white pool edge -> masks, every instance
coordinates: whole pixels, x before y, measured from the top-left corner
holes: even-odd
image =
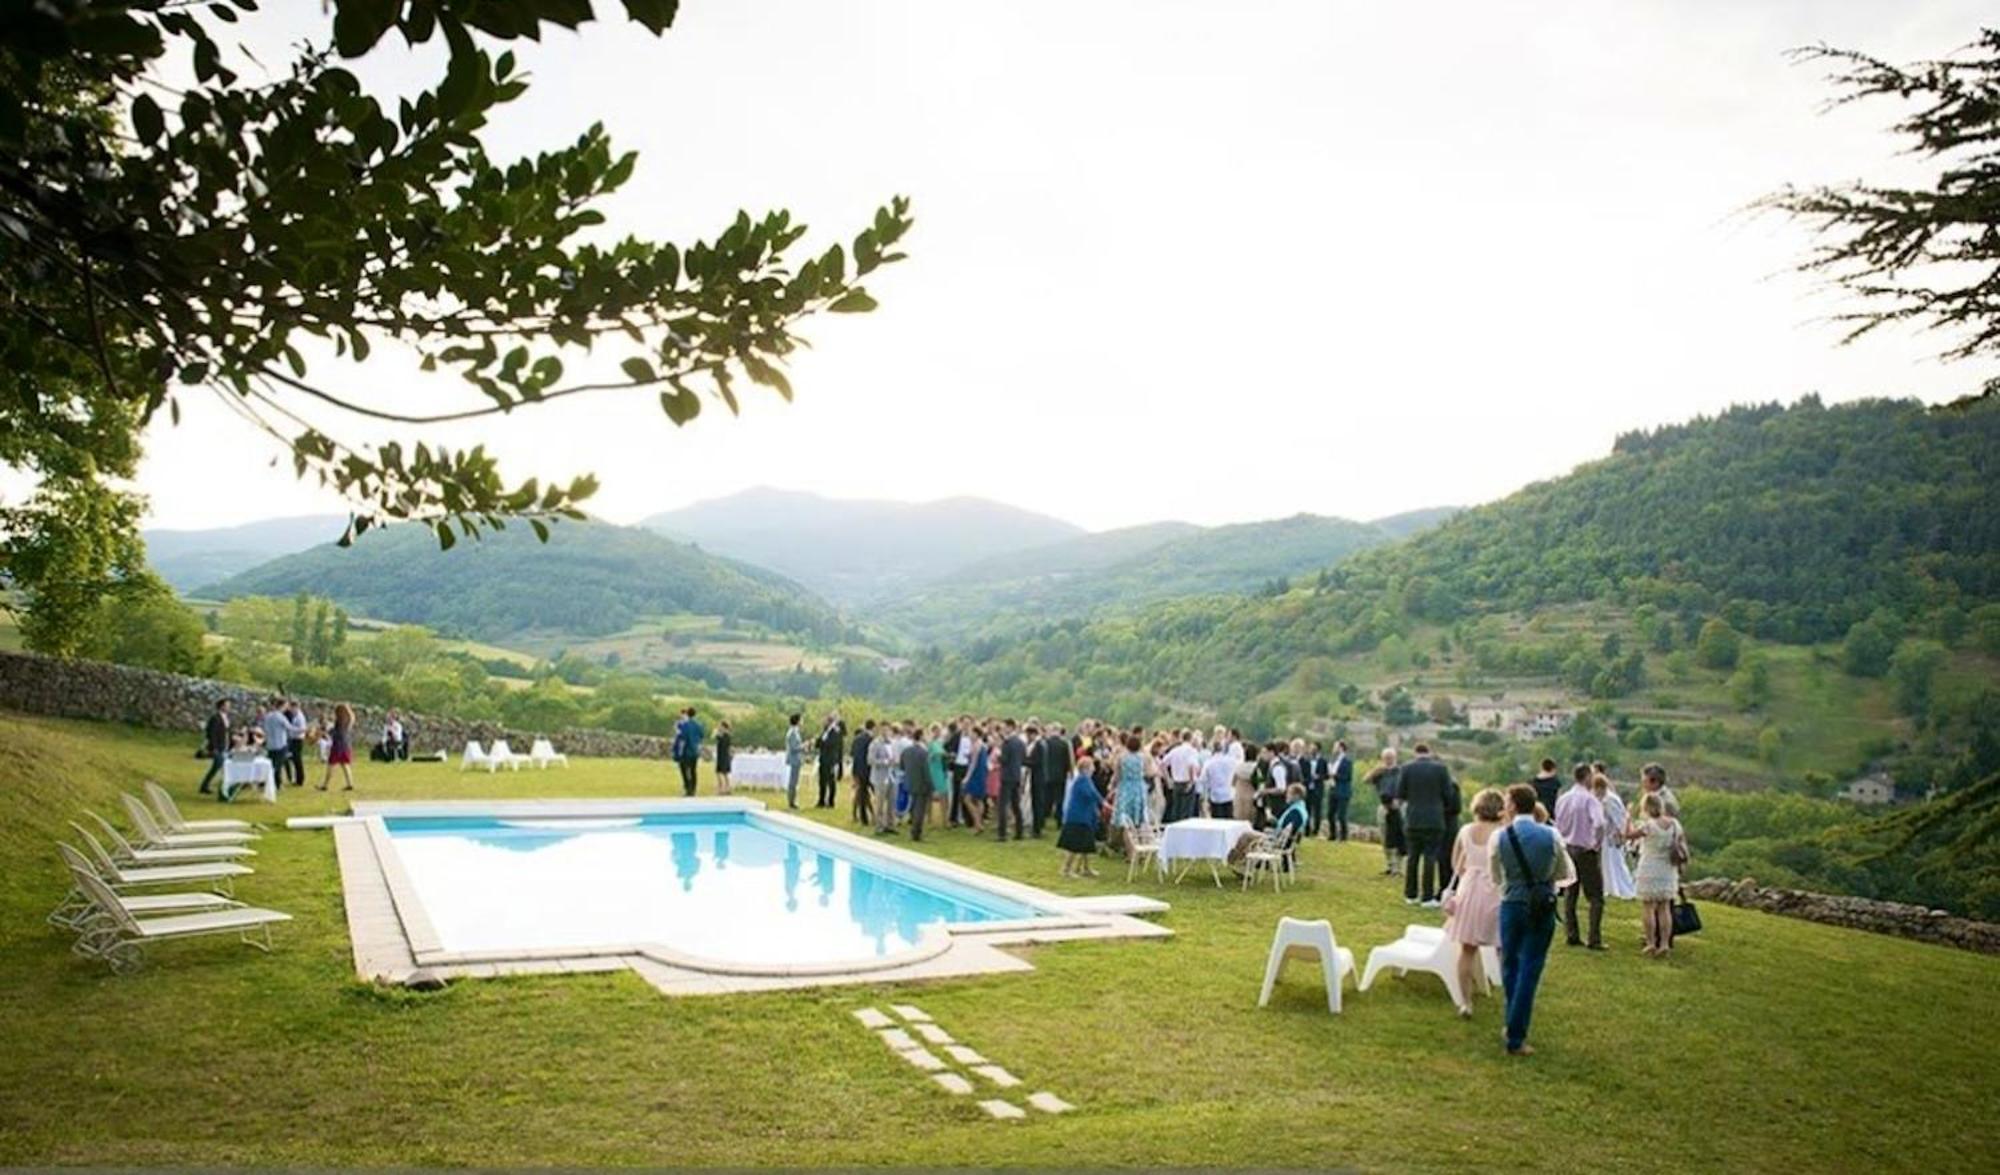
[[[896,845],[765,808],[761,802],[740,798],[366,801],[353,804],[354,823],[335,827],[344,890],[385,891],[396,918],[358,921],[350,902],[349,922],[362,979],[408,982],[420,971],[443,978],[632,969],[667,994],[703,994],[868,982],[888,982],[1031,969],[1027,962],[993,948],[1083,939],[1171,936],[1171,931],[1127,915],[1080,911],[1062,896]],[[798,839],[821,839],[856,857],[875,858],[902,871],[930,876],[1041,912],[1032,918],[951,924],[928,928],[915,948],[882,958],[828,963],[757,964],[705,959],[654,942],[472,951],[446,950],[401,862],[385,822],[389,818],[591,819],[702,812],[741,812],[753,823],[773,825]],[[398,974],[400,960],[409,960],[409,973]]]

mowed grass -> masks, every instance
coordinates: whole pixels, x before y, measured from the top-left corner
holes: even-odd
[[[140,973],[118,978],[75,958],[41,920],[64,886],[50,843],[79,805],[108,808],[117,787],[155,776],[201,816],[188,740],[114,726],[0,717],[0,1164],[509,1165],[1277,1165],[1455,1172],[1502,1157],[1509,1169],[1666,1171],[1951,1170],[1978,1166],[2000,1146],[1994,959],[1717,907],[1704,909],[1708,929],[1664,965],[1638,958],[1633,907],[1614,905],[1609,955],[1556,950],[1543,989],[1530,1061],[1503,1057],[1495,1003],[1460,1023],[1434,979],[1386,980],[1329,1017],[1309,966],[1295,964],[1268,1010],[1254,1006],[1270,932],[1279,914],[1329,918],[1358,956],[1412,919],[1368,846],[1308,846],[1305,886],[1282,895],[1137,883],[1170,899],[1172,940],[1066,944],[1028,951],[1035,972],[911,986],[842,988],[758,996],[668,999],[629,974],[458,982],[436,995],[376,990],[354,980],[330,835],[272,829],[239,896],[295,913],[270,957],[229,942],[161,944]],[[858,1026],[850,1011],[891,999],[919,1003],[955,1036],[1079,1111],[1003,1124],[937,1089]],[[359,765],[363,797],[612,796],[675,791],[662,763],[580,760],[568,772],[462,775],[453,767]],[[1125,892],[1122,870],[1094,883],[1059,883],[1051,843],[999,844],[944,830],[922,847],[947,858],[1066,892]],[[278,806],[238,805],[230,814],[268,820],[343,807],[341,794],[286,791]]]

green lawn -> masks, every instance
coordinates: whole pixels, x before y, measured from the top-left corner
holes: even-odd
[[[1968,1169],[2000,1147],[1994,1003],[2000,960],[1722,908],[1704,910],[1709,929],[1665,965],[1640,959],[1631,907],[1615,906],[1612,954],[1557,952],[1542,991],[1532,1060],[1503,1057],[1495,1005],[1460,1023],[1434,980],[1387,981],[1331,1018],[1301,965],[1268,1010],[1254,1007],[1268,936],[1279,913],[1329,918],[1356,953],[1397,933],[1408,915],[1366,846],[1309,846],[1306,886],[1280,897],[1190,884],[1170,891],[1172,940],[1065,944],[1030,951],[1036,971],[920,986],[670,1000],[628,974],[460,982],[435,995],[373,990],[353,980],[330,836],[274,830],[239,895],[296,913],[271,957],[228,943],[164,944],[143,971],[118,979],[73,958],[40,919],[63,888],[50,842],[79,803],[106,807],[114,787],[153,775],[186,796],[200,772],[186,737],[0,716],[0,1165],[840,1164],[1341,1165],[1380,1170],[1464,1170],[1503,1154],[1514,1168],[1767,1171]],[[852,1021],[851,1009],[891,998],[914,1001],[995,1061],[1079,1106],[1074,1115],[1001,1124],[931,1086]],[[473,777],[430,765],[360,766],[367,797],[663,794],[671,789],[662,763],[580,761],[568,772]],[[1088,886],[1059,884],[1050,845],[993,843],[945,832],[924,847],[968,864],[1068,892],[1124,892],[1122,874]],[[309,791],[231,813],[269,819],[337,807],[340,798]]]

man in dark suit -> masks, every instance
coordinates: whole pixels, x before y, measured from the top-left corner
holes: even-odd
[[[1027,776],[1026,783],[1031,814],[1031,826],[1035,835],[1040,836],[1045,814],[1042,807],[1048,788],[1044,781],[1045,761],[1045,739],[1039,726],[1032,721],[1025,727]]]
[[[1325,799],[1325,784],[1330,774],[1328,762],[1319,743],[1312,743],[1299,760],[1300,779],[1296,780],[1306,788],[1305,800],[1307,809],[1306,825],[1302,835],[1317,836],[1321,821]]]
[[[857,733],[851,745],[851,757],[854,798],[853,803],[853,820],[864,828],[872,822],[872,789],[869,766],[869,748],[874,738],[875,724],[874,719],[868,719]]]
[[[1417,758],[1402,768],[1399,784],[1408,857],[1405,873],[1405,902],[1434,908],[1439,905],[1439,869],[1446,831],[1457,814],[1457,788],[1447,766],[1433,756],[1428,744],[1418,743],[1415,749]]]
[[[1331,785],[1328,798],[1329,808],[1327,823],[1328,838],[1332,840],[1346,841],[1350,831],[1348,813],[1353,793],[1353,765],[1345,740],[1335,740],[1335,754],[1330,766]]]
[[[230,748],[229,699],[225,697],[217,700],[213,711],[206,721],[204,733],[205,750],[211,764],[198,789],[201,794],[209,794],[211,782],[223,773],[224,764]]]
[[[1018,731],[1014,720],[1010,718],[1003,722],[1004,736],[999,749],[999,799],[997,815],[997,838],[1002,841],[1008,840],[1007,829],[1010,815],[1014,825],[1014,840],[1020,840],[1023,834],[1019,808],[1023,774],[1027,761],[1027,745]]]
[[[921,841],[934,790],[933,778],[931,774],[928,747],[922,737],[922,729],[915,729],[914,735],[901,754],[899,766],[904,775],[909,796],[910,834],[912,841]]]
[[[825,726],[816,741],[819,786],[816,807],[830,809],[837,805],[837,785],[845,751],[846,729],[837,712],[828,715]]]
[[[1074,761],[1072,745],[1059,724],[1052,724],[1049,732],[1042,740],[1040,781],[1031,797],[1033,806],[1033,836],[1042,837],[1044,821],[1052,817],[1060,821],[1059,805],[1061,792],[1070,778]]]

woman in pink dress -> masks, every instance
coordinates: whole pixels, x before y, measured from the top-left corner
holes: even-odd
[[[1506,803],[1500,791],[1488,787],[1475,795],[1470,806],[1475,819],[1461,828],[1453,844],[1452,854],[1455,882],[1445,906],[1449,915],[1445,929],[1447,937],[1461,946],[1457,969],[1460,989],[1466,1002],[1457,1009],[1461,1018],[1470,1018],[1472,993],[1484,987],[1480,948],[1497,945],[1500,893],[1488,870],[1489,841],[1501,828]]]

